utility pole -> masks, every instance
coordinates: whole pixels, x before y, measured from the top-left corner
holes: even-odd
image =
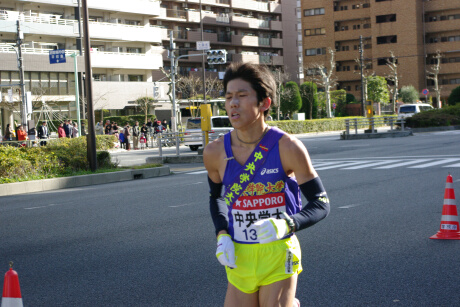
[[[79,35],[76,39],[76,46],[80,56],[83,56],[83,50],[82,41],[83,39],[81,21],[82,21],[81,14],[81,0],[77,0],[77,6],[75,9],[75,18],[78,22],[78,31]],[[81,103],[81,110],[82,118],[85,119],[86,117],[85,102],[83,75],[82,73],[79,73],[78,81],[82,84],[81,88],[78,90],[82,91],[80,92],[80,96],[82,99],[77,103]]]
[[[206,93],[205,74],[205,55],[203,55],[202,60],[202,66],[203,92],[203,104],[206,104]],[[199,4],[200,14],[200,21],[201,37],[201,41],[204,41],[203,25],[202,10],[202,0],[200,0]]]
[[[172,110],[172,116],[171,120],[172,124],[172,128],[173,132],[177,132],[176,112],[176,107],[175,86],[175,79],[176,71],[175,60],[175,56],[174,51],[175,47],[173,35],[173,31],[171,29],[170,34],[170,40],[169,53],[168,58],[170,58],[171,62],[171,80]]]
[[[90,167],[93,172],[97,170],[96,145],[95,129],[94,116],[93,104],[92,91],[92,74],[90,50],[91,46],[90,44],[89,29],[88,13],[87,0],[82,0],[83,18],[84,23],[85,53],[85,65],[86,81],[85,79],[86,87],[86,99],[88,106],[87,110],[88,116],[87,115],[88,123],[87,146],[87,155]]]
[[[16,46],[18,49],[18,65],[20,80],[21,103],[21,123],[24,128],[25,128],[25,131],[28,131],[27,122],[27,103],[25,93],[24,70],[23,64],[22,49],[22,41],[24,37],[23,33],[21,30],[21,25],[20,20],[17,20],[17,42]]]
[[[364,96],[365,91],[364,86],[365,86],[364,77],[364,57],[363,38],[361,34],[360,36],[359,52],[360,54],[360,64],[361,84],[361,98],[362,112],[362,116],[365,116],[366,112],[365,111],[365,94]]]

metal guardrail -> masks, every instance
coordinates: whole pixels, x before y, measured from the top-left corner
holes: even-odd
[[[346,129],[345,134],[350,135],[350,129],[354,129],[356,134],[358,134],[358,128],[362,128],[368,126],[371,131],[369,133],[376,133],[375,126],[390,126],[390,131],[392,132],[395,130],[404,131],[404,127],[405,121],[404,119],[399,119],[392,116],[384,117],[373,118],[375,117],[367,118],[363,118],[345,119],[345,123]],[[400,128],[396,129],[395,126],[400,125]]]

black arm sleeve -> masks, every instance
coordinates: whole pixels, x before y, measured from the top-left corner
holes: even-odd
[[[307,199],[308,203],[304,206],[300,212],[290,217],[294,220],[295,226],[295,232],[312,226],[318,222],[323,219],[329,214],[330,210],[329,200],[326,192],[319,177],[317,177],[307,182],[299,185],[300,190]]]
[[[228,209],[226,204],[221,197],[222,191],[222,183],[214,183],[208,176],[208,181],[210,188],[210,211],[211,215],[216,231],[216,236],[219,231],[228,229]]]

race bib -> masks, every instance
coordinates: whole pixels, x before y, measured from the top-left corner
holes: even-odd
[[[233,205],[232,210],[234,237],[234,241],[241,243],[258,243],[257,232],[253,224],[259,220],[269,218],[282,218],[282,212],[286,210],[285,196],[284,193],[273,193],[271,194],[267,194],[260,196],[241,196]]]

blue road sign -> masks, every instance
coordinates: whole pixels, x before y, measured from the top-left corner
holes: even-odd
[[[49,52],[49,56],[50,64],[62,63],[66,63],[65,50],[66,49],[58,49],[56,50],[50,50]]]

